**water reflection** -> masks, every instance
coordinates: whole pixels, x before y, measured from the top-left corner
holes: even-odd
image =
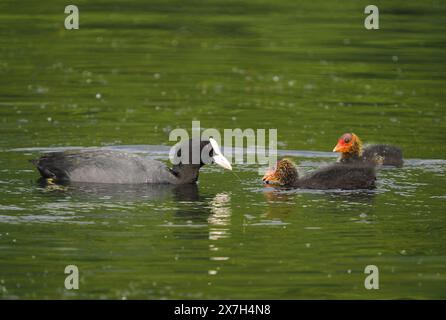
[[[262,216],[267,219],[274,220],[282,221],[288,217],[291,214],[296,211],[295,205],[296,193],[290,190],[283,188],[279,188],[265,187],[263,194],[266,200],[266,210]]]
[[[375,198],[377,194],[376,192],[367,190],[343,191],[338,190],[326,191],[314,191],[269,186],[264,188],[263,193],[266,203],[266,210],[262,216],[269,219],[276,220],[275,223],[280,222],[291,214],[296,214],[296,210],[305,210],[310,206],[318,207],[319,206],[327,208],[327,203],[330,209],[341,209],[345,211],[358,210],[359,220],[362,222],[369,222],[366,219],[371,211],[373,211]]]
[[[219,253],[224,245],[222,242],[223,239],[231,237],[230,229],[232,212],[231,207],[231,197],[230,193],[218,193],[210,202],[210,207],[211,213],[208,218],[209,226],[209,239],[212,243],[209,243],[209,259],[212,261],[226,261],[230,259],[230,256],[219,254]],[[213,268],[208,270],[208,275],[216,275],[222,266],[219,263],[217,266],[213,266]]]
[[[63,194],[87,201],[92,200],[132,201],[132,202],[155,201],[164,201],[171,198],[177,201],[197,201],[199,198],[199,192],[196,184],[181,185],[161,184],[108,184],[72,182],[63,184],[49,184],[43,179],[39,179],[38,183],[48,195],[52,195]]]
[[[194,255],[202,253],[211,261],[226,261],[230,259],[228,255],[223,255],[219,252],[226,251],[225,243],[221,241],[231,238],[230,230],[232,210],[231,209],[231,197],[230,193],[219,193],[212,197],[206,196],[197,197],[194,202],[180,203],[180,208],[175,211],[173,221],[161,226],[170,228],[176,240],[188,240],[187,242],[181,241],[176,249],[175,259],[184,254],[184,249],[191,249]],[[216,275],[221,267],[220,263],[211,267],[208,271],[208,275]],[[196,247],[197,242],[189,242],[192,240],[208,240],[207,242],[198,242],[204,246]],[[205,243],[209,248],[204,247]]]
[[[230,205],[231,197],[229,193],[218,193],[210,202],[210,209],[211,213],[208,218],[208,222],[210,227],[209,236],[209,240],[217,240],[223,238],[229,237],[230,233],[228,226],[230,225],[231,211]]]

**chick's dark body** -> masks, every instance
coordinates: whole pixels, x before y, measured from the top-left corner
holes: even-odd
[[[374,167],[367,164],[334,164],[314,171],[296,180],[295,181],[292,186],[295,187],[309,189],[342,189],[346,190],[357,189],[371,189],[375,188],[376,176]]]

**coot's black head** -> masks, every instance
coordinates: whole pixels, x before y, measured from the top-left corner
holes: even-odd
[[[171,149],[170,158],[171,161],[174,165],[172,170],[175,175],[183,180],[194,182],[198,179],[198,172],[201,167],[206,164],[214,163],[228,170],[232,170],[232,167],[230,163],[222,153],[217,143],[214,139],[210,138],[207,140],[197,140],[191,139],[181,143],[179,143]]]
[[[228,170],[232,170],[232,167],[230,163],[222,153],[218,144],[212,137],[207,140],[197,140],[191,139],[176,145],[171,152],[170,156],[171,162],[175,165],[199,165],[200,167],[206,164],[214,163]]]

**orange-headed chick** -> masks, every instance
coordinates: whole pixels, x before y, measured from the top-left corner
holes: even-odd
[[[364,148],[362,147],[362,143],[358,136],[353,133],[344,133],[339,139],[337,144],[333,150],[335,152],[340,152],[341,155],[338,161],[342,163],[346,163],[367,162],[376,165],[396,166],[400,168],[403,164],[403,157],[402,150],[398,147],[392,145],[382,144],[378,144],[370,145]]]
[[[341,153],[339,160],[341,162],[348,162],[361,160],[362,154],[362,142],[356,134],[352,133],[345,133],[339,138],[337,143],[332,152],[337,152]]]

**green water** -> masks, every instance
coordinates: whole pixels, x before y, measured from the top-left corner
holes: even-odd
[[[5,299],[84,298],[90,299],[235,298],[274,299],[331,298],[446,298],[446,183],[445,107],[446,89],[446,5],[441,1],[374,1],[380,9],[380,30],[368,31],[363,28],[365,1],[187,1],[76,1],[80,11],[80,30],[63,29],[65,1],[0,1],[0,297]],[[315,151],[331,151],[339,135],[352,130],[365,141],[391,143],[403,147],[406,162],[404,168],[379,170],[377,190],[370,192],[330,192],[286,191],[262,187],[257,165],[234,165],[237,177],[212,165],[203,168],[197,188],[190,187],[74,185],[64,189],[41,187],[36,181],[38,175],[27,161],[42,151],[58,147],[114,146],[167,159],[168,133],[175,128],[191,128],[191,120],[200,120],[202,128],[278,128],[279,148],[299,162],[304,172],[335,159]],[[380,290],[364,289],[364,267],[373,264],[380,268]],[[80,270],[80,290],[66,291],[64,267],[75,263]]]

